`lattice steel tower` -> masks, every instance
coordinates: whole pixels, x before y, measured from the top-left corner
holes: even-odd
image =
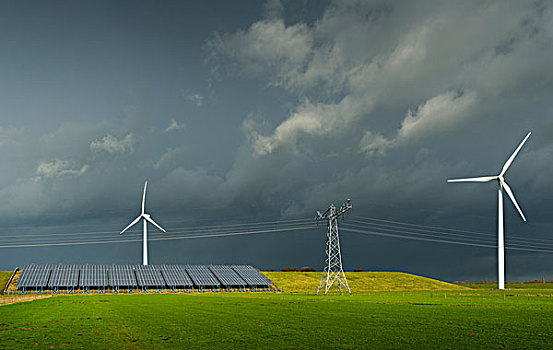
[[[338,231],[338,217],[342,215],[346,212],[351,209],[350,199],[347,199],[338,210],[333,204],[322,214],[317,210],[317,221],[326,221],[327,227],[326,261],[326,262],[316,294],[324,287],[325,295],[335,282],[339,292],[342,294],[341,286],[343,285],[351,295],[350,289],[342,267],[342,263],[341,254]]]

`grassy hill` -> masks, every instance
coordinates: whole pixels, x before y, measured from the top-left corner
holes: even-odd
[[[346,277],[352,293],[357,292],[384,291],[408,291],[457,290],[466,290],[466,287],[410,274],[398,272],[346,272]],[[286,292],[291,293],[315,293],[319,284],[322,272],[269,272],[263,271],[262,273],[270,279]],[[337,289],[333,287],[329,292],[337,293]]]
[[[13,272],[14,271],[0,271],[0,293],[2,292],[6,285]]]

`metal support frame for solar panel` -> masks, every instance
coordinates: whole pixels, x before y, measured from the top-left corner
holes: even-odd
[[[52,271],[50,279],[48,283],[48,287],[55,293],[59,293],[59,290],[66,290],[66,293],[73,293],[74,289],[78,287],[79,277],[79,270],[80,270],[78,265],[54,265]]]
[[[5,286],[1,293],[3,295],[9,294],[13,294],[14,293],[9,293],[8,290],[10,286],[18,271],[20,271],[22,270],[18,267],[16,267],[5,285]]]
[[[263,287],[265,291],[270,291],[270,287],[273,283],[263,276],[258,270],[253,267],[249,265],[232,265],[232,269],[243,279],[244,279],[252,291],[257,291],[259,287]]]
[[[247,283],[228,265],[210,265],[209,268],[214,275],[219,281],[223,287],[230,293],[233,289],[237,289],[241,292],[246,291],[246,287]]]
[[[193,283],[186,271],[185,266],[181,265],[161,265],[160,268],[161,272],[166,284],[171,292],[176,292],[180,289],[182,289],[186,292],[191,292],[192,286],[193,288]]]
[[[156,287],[156,292],[161,293],[164,291],[165,282],[162,275],[160,266],[154,265],[134,265],[138,285],[143,293],[148,293],[149,289],[153,287]]]
[[[214,292],[218,291],[220,284],[217,279],[209,269],[207,265],[186,265],[185,268],[192,281],[199,291],[203,292],[205,288],[210,288]]]
[[[15,286],[18,288],[19,293],[26,294],[28,290],[30,291],[34,290],[36,294],[42,294],[47,286],[51,273],[52,269],[52,265],[40,265],[32,264],[24,267],[20,276]]]
[[[252,266],[249,266],[259,273],[260,276],[261,274],[261,277],[267,281],[268,281],[269,285],[267,285],[264,287],[266,291],[272,291],[271,286],[275,288],[273,289],[276,289],[276,291],[283,292],[283,289],[281,288],[273,281],[268,277],[263,274],[256,268]]]
[[[65,290],[69,294],[74,293],[74,289],[78,287],[79,279],[79,275],[80,267],[77,265],[54,265],[52,271],[48,286],[51,291],[58,294],[60,290]]]
[[[103,265],[82,265],[81,270],[79,284],[82,288],[82,293],[89,293],[91,289],[96,289],[98,294],[105,293],[108,283],[107,266]]]
[[[119,293],[121,288],[127,288],[127,293],[133,293],[137,284],[135,274],[132,265],[110,265],[108,268],[108,285],[112,288],[114,293]]]

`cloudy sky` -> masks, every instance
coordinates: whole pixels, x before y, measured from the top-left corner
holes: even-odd
[[[528,250],[507,250],[507,280],[553,278],[553,187],[553,3],[546,1],[272,1],[206,1],[186,4],[180,1],[2,2],[0,10],[0,268],[11,268],[29,263],[141,263],[140,226],[128,234],[134,242],[40,246],[46,242],[92,242],[129,239],[116,234],[139,213],[143,181],[148,180],[147,211],[171,233],[206,226],[231,225],[311,219],[316,211],[351,198],[354,209],[346,216],[340,238],[345,269],[402,270],[449,280],[496,279],[496,250],[491,247],[434,242],[368,234],[345,230],[348,224],[369,232],[367,217],[413,225],[430,239],[454,240],[467,232],[432,229],[428,226],[476,232],[493,241],[497,217],[497,184],[446,184],[447,178],[496,174],[529,130],[532,135],[505,176],[529,221],[524,224],[511,203],[505,198],[506,244]],[[150,241],[150,263],[247,263],[263,268],[314,266],[321,269],[324,260],[325,228],[203,238]],[[473,234],[463,242],[493,246],[496,242],[486,243]],[[163,235],[151,226],[150,239]]]

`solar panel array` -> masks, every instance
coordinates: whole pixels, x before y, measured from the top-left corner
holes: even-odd
[[[79,270],[80,270],[78,265],[54,265],[48,285],[50,287],[77,287],[79,280]]]
[[[192,287],[193,283],[186,271],[184,265],[161,265],[160,268],[162,274],[165,280],[167,285],[173,287]]]
[[[223,287],[228,289],[239,287],[241,291],[245,287],[250,287],[254,290],[261,286],[269,286],[273,283],[258,272],[254,267],[247,265],[150,265],[146,266],[140,265],[53,265],[39,265],[31,264],[23,268],[22,273],[16,285],[23,293],[28,288],[44,289],[50,288],[56,291],[61,287],[73,288],[82,287],[86,293],[90,287],[103,288],[112,287],[117,291],[120,287],[132,289],[136,286],[145,287],[168,287],[174,291],[180,287],[188,290],[193,286],[198,289]]]
[[[216,277],[212,273],[206,265],[186,265],[185,269],[191,278],[195,286],[202,287],[216,287],[220,285],[220,284]]]
[[[135,275],[133,270],[133,266],[129,265],[109,265],[109,285],[119,287],[128,287],[137,285]]]
[[[247,284],[230,266],[226,265],[212,265],[208,267],[219,281],[220,281],[223,286],[246,286]]]
[[[79,285],[83,287],[104,287],[104,288],[108,286],[108,282],[107,267],[104,265],[85,265],[81,266],[81,270],[79,282]]]
[[[232,265],[232,269],[243,279],[245,280],[248,286],[269,286],[273,283],[263,276],[258,270],[253,267],[249,265]]]
[[[17,288],[42,288],[46,287],[49,279],[52,267],[51,265],[38,265],[32,264],[24,267],[20,276],[16,284]]]
[[[135,267],[136,275],[138,283],[138,286],[143,287],[149,287],[154,286],[156,287],[161,286],[165,286],[165,282],[161,273],[160,267],[156,265],[136,265]]]

